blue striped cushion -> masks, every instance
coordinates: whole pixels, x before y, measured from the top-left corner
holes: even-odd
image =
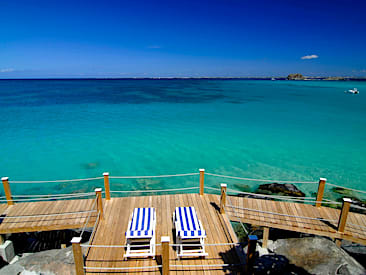
[[[133,214],[131,222],[128,229],[125,234],[127,238],[140,238],[144,237],[148,238],[153,236],[154,232],[153,223],[155,219],[155,209],[153,208],[135,208],[133,212]]]
[[[206,233],[205,231],[200,225],[195,208],[193,207],[177,207],[175,210],[175,218],[179,225],[178,229],[177,227],[178,232],[178,236],[182,238],[191,238],[206,237]]]

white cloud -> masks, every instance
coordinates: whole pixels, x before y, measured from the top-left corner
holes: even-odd
[[[12,68],[3,68],[5,69],[0,69],[0,73],[4,73],[16,71]]]
[[[316,59],[320,56],[313,54],[311,55],[307,55],[300,58],[304,60],[311,59]]]

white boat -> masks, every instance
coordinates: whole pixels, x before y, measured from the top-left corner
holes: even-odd
[[[272,82],[273,81],[277,80],[275,78],[271,78]]]
[[[351,89],[347,91],[345,91],[345,93],[358,94],[359,94],[359,92],[357,88],[353,88],[355,89]]]

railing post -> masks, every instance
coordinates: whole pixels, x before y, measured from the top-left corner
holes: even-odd
[[[85,274],[84,269],[84,260],[82,250],[80,245],[81,241],[81,237],[75,237],[71,240],[72,246],[74,259],[76,275],[83,275]]]
[[[347,219],[348,214],[352,200],[348,198],[343,198],[343,203],[342,208],[339,219],[337,231],[342,233],[344,231]],[[336,242],[336,244],[339,248],[341,245],[341,239],[337,239]]]
[[[222,183],[221,185],[221,189],[220,206],[220,213],[223,214],[225,213],[225,209],[224,208],[226,204],[226,199],[227,193],[226,195],[227,188],[227,184]]]
[[[170,271],[169,262],[169,249],[170,237],[168,236],[163,236],[161,237],[162,251],[162,275],[168,275]]]
[[[199,169],[200,177],[200,186],[199,193],[201,196],[204,195],[204,177],[205,169]]]
[[[110,200],[110,189],[109,178],[109,174],[108,172],[104,172],[103,174],[104,178],[105,195],[106,200]]]
[[[14,203],[12,198],[11,191],[9,183],[9,178],[7,177],[2,177],[2,179],[1,179],[3,183],[4,190],[7,201],[8,206],[9,205],[13,205]]]
[[[320,178],[319,181],[317,196],[316,201],[316,207],[321,207],[321,203],[323,198],[326,181],[326,178]]]
[[[252,270],[255,258],[256,246],[258,239],[259,238],[255,235],[249,235],[248,238],[248,244],[247,251],[245,268],[245,272],[246,274],[250,272]]]
[[[97,209],[100,213],[100,218],[103,219],[103,211],[102,194],[102,188],[96,188],[95,190],[97,202]]]
[[[268,241],[269,237],[269,227],[264,227],[263,230],[262,246],[262,248],[267,248]]]

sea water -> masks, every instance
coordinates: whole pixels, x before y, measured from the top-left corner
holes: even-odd
[[[319,177],[326,177],[330,183],[366,190],[366,82],[338,81],[292,81],[180,79],[162,80],[0,80],[0,134],[1,146],[0,175],[9,177],[10,181],[28,181],[70,179],[101,177],[103,172],[109,172],[111,176],[135,176],[194,173],[203,168],[210,173],[258,179],[306,181],[318,181]],[[198,186],[198,175],[176,178],[126,179],[112,179],[111,190],[132,190],[174,188]],[[12,191],[17,193],[38,194],[92,191],[94,187],[103,187],[103,180],[67,183],[11,183]],[[227,183],[230,188],[253,191],[261,182],[230,179],[206,176],[205,181],[208,186],[219,188],[220,183]],[[296,184],[308,193],[316,190],[317,184]],[[347,94],[343,92],[354,87],[359,88],[359,95]]]

